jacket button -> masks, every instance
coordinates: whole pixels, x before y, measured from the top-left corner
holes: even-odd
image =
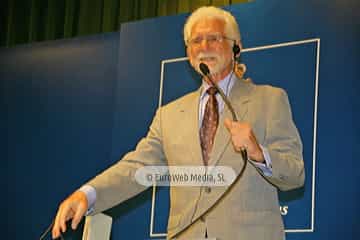
[[[205,190],[205,192],[209,194],[210,192],[211,194],[211,187],[206,187]]]

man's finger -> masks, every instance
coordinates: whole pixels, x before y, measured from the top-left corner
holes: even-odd
[[[66,220],[71,217],[68,216],[70,211],[70,204],[66,203],[65,203],[60,214],[59,221],[60,227],[63,233],[66,231]]]
[[[61,212],[61,206],[58,211],[54,221],[54,225],[52,231],[52,238],[54,239],[59,237],[60,233],[60,224],[59,220]]]
[[[257,144],[257,140],[253,133],[251,131],[249,138],[250,138],[250,142],[251,140],[253,144]]]
[[[232,121],[230,119],[226,118],[225,117],[224,124],[226,128],[227,128],[230,133],[231,133],[232,125]]]
[[[84,204],[79,204],[74,215],[71,226],[74,231],[76,229],[84,214],[86,210],[86,206],[85,208]]]

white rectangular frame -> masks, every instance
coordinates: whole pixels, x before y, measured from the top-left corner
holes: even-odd
[[[311,43],[315,42],[317,45],[316,61],[315,84],[314,110],[313,139],[313,151],[312,156],[313,160],[312,169],[312,188],[311,225],[310,229],[287,229],[284,231],[288,233],[305,232],[314,232],[315,214],[315,191],[316,157],[316,152],[317,130],[317,116],[318,94],[319,69],[320,57],[320,38],[309,39],[296,41],[286,42],[277,44],[260,46],[241,50],[242,53],[247,52],[258,51],[282,47],[298,45]],[[180,58],[167,59],[161,61],[160,85],[159,92],[159,98],[158,107],[160,108],[162,105],[163,92],[164,72],[165,64],[169,63],[185,61],[189,59],[186,57],[182,57]],[[156,185],[153,186],[152,197],[151,213],[150,226],[150,237],[166,237],[168,233],[153,233],[154,217],[155,203]]]

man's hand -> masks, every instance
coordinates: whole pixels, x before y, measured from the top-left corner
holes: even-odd
[[[85,214],[88,208],[88,204],[86,194],[80,191],[76,191],[61,203],[55,219],[54,225],[52,231],[52,238],[55,239],[60,236],[60,231],[64,233],[66,230],[66,221],[73,219],[72,222],[71,227],[75,230],[82,218]]]
[[[241,148],[245,148],[247,150],[248,156],[251,160],[261,163],[264,163],[265,161],[262,151],[251,128],[251,126],[247,123],[243,123],[231,121],[230,119],[225,119],[224,122],[225,127],[226,127],[231,135],[231,138],[233,146],[235,150],[235,151],[240,152]]]

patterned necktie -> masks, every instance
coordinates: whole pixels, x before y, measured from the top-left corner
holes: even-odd
[[[202,150],[202,154],[205,167],[206,166],[207,166],[210,158],[210,154],[213,146],[214,138],[217,128],[219,119],[218,106],[217,100],[215,96],[218,90],[214,87],[210,87],[207,91],[209,98],[206,104],[205,110],[200,131],[200,142]]]

